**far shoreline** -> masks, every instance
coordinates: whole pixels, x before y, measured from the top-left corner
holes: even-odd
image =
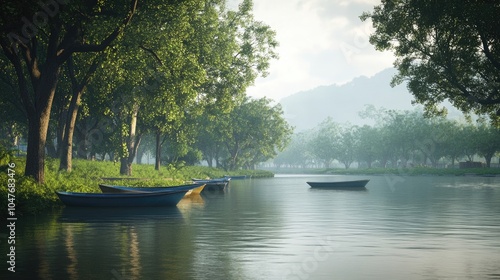
[[[373,176],[388,175],[411,176],[452,176],[475,177],[500,177],[500,168],[495,167],[487,168],[441,168],[419,167],[414,167],[412,168],[365,168],[359,169],[355,168],[349,169],[333,168],[327,169],[323,168],[319,169],[307,168],[309,169],[297,168],[266,168],[265,170],[272,172],[277,175],[282,174],[300,174],[323,175],[361,175],[366,176],[368,175]]]

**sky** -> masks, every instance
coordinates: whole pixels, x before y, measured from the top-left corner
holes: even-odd
[[[375,5],[379,4],[381,0],[254,0],[254,18],[270,26],[277,33],[279,60],[271,60],[270,74],[265,78],[258,78],[253,86],[246,91],[250,96],[258,98],[265,96],[276,101],[300,91],[308,90],[322,85],[343,84],[350,81],[355,77],[364,76],[369,77],[393,65],[394,57],[390,52],[377,52],[369,42],[369,35],[374,31],[370,22],[362,22],[358,17],[365,11],[371,11]],[[229,0],[229,7],[235,7],[241,0]]]

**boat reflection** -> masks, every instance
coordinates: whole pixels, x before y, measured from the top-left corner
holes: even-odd
[[[182,212],[176,207],[128,207],[130,208],[115,207],[111,208],[107,207],[65,207],[62,212],[59,218],[59,222],[66,223],[113,223],[138,222],[152,220],[164,220],[183,219]]]
[[[205,206],[205,201],[200,194],[193,194],[195,195],[190,195],[183,198],[177,205],[177,207],[184,216],[188,214],[191,211],[195,209],[198,210],[203,209]]]
[[[358,188],[346,187],[337,187],[333,188],[310,188],[309,191],[321,191],[336,192],[334,191],[341,192],[368,192],[368,189],[365,187]]]

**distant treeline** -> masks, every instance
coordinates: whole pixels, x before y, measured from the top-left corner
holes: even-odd
[[[305,132],[295,134],[289,147],[274,159],[274,164],[278,167],[321,167],[330,168],[336,160],[348,169],[355,161],[359,166],[368,168],[377,167],[448,166],[452,167],[457,166],[459,161],[473,162],[479,156],[486,167],[490,167],[492,159],[495,155],[500,157],[500,129],[492,126],[485,120],[459,122],[441,116],[427,117],[420,111],[398,111],[381,109],[373,111],[364,111],[365,117],[369,117],[375,120],[376,125],[372,126],[368,125],[361,126],[346,124],[339,124],[328,118],[315,128]]]

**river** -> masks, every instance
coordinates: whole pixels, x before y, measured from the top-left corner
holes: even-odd
[[[401,176],[397,175],[369,176],[278,175],[274,178],[232,181],[227,192],[184,199],[174,208],[83,209],[66,208],[39,215],[19,217],[16,225],[16,273],[6,271],[9,265],[4,263],[0,279],[224,279],[494,279],[500,279],[500,177]],[[311,189],[305,181],[352,180],[370,178],[365,191]],[[0,247],[4,257],[10,248],[3,238]]]

